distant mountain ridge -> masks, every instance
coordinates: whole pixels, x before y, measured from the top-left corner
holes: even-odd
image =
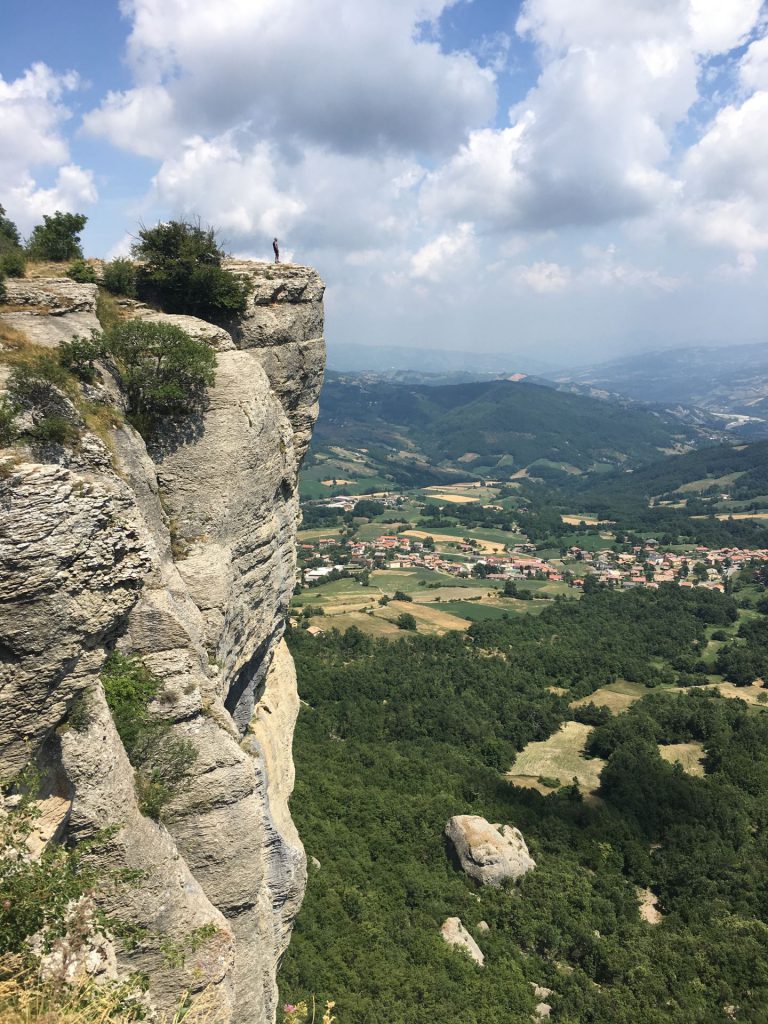
[[[462,474],[465,478],[494,476],[508,478],[526,470],[538,476],[582,473],[598,466],[636,465],[659,457],[661,452],[679,450],[714,439],[672,417],[632,403],[606,402],[530,382],[503,380],[432,386],[401,384],[330,373],[325,381],[314,448],[338,446],[366,451],[390,473],[405,483],[425,473]]]
[[[604,398],[620,395],[667,408],[678,415],[692,417],[708,414],[724,428],[733,430],[745,438],[768,437],[768,343],[717,347],[697,347],[667,350],[622,358],[554,375],[554,382],[562,388]]]

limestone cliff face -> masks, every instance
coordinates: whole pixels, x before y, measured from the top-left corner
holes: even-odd
[[[248,311],[229,333],[187,317],[184,327],[217,348],[217,374],[207,410],[183,435],[168,433],[150,451],[131,426],[116,427],[104,440],[87,433],[75,453],[56,447],[6,451],[0,482],[0,777],[7,782],[32,758],[41,767],[46,793],[59,797],[56,830],[72,842],[90,837],[104,869],[136,869],[131,884],[107,886],[99,898],[112,916],[139,929],[137,941],[119,946],[119,966],[151,978],[150,996],[159,1011],[172,1007],[184,991],[212,990],[221,1020],[265,1024],[275,1019],[277,963],[286,946],[306,881],[305,858],[286,804],[293,786],[291,739],[298,706],[294,666],[281,636],[295,576],[294,540],[298,519],[297,473],[314,425],[324,362],[322,282],[307,268],[238,262],[230,267],[249,279]],[[139,813],[131,766],[111,721],[99,679],[106,655],[112,649],[139,654],[164,685],[153,710],[193,743],[198,753],[191,776],[160,824]],[[3,317],[38,345],[59,345],[65,316],[94,317],[95,288],[54,281],[15,283],[14,309]],[[88,398],[120,402],[119,390],[105,365]],[[69,717],[87,695],[88,719],[72,729]],[[127,314],[157,318],[153,311],[128,303]]]

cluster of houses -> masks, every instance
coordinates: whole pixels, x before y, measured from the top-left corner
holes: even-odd
[[[651,539],[629,552],[600,551],[590,552],[574,546],[568,550],[568,559],[573,561],[574,584],[583,585],[586,574],[594,574],[600,582],[616,586],[629,587],[637,586],[656,587],[663,583],[676,583],[684,587],[698,586],[723,592],[728,579],[753,560],[768,561],[768,549],[751,549],[729,548],[714,549],[698,546],[684,552],[660,550],[657,541]]]
[[[350,539],[342,541],[337,537],[322,538],[314,543],[301,545],[303,560],[312,562],[312,566],[303,570],[301,583],[316,583],[335,572],[361,572],[375,568],[402,569],[422,567],[456,576],[478,575],[490,579],[564,581],[576,587],[582,587],[587,577],[592,576],[602,583],[624,588],[640,586],[653,587],[669,582],[723,591],[729,577],[753,560],[768,561],[768,549],[708,548],[699,546],[683,553],[660,549],[657,541],[651,539],[629,551],[615,552],[611,550],[592,551],[576,546],[570,547],[562,558],[549,560],[538,556],[534,545],[525,543],[510,545],[495,554],[482,553],[471,540],[446,544],[438,535],[432,542],[399,534],[385,535],[372,540]],[[451,552],[435,550],[435,542],[442,548],[450,546]]]

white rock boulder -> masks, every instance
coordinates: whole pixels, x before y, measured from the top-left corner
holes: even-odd
[[[492,824],[482,817],[473,815],[458,815],[451,818],[446,825],[445,832],[455,851],[464,872],[482,884],[499,887],[506,880],[517,881],[536,866],[530,855],[523,837],[518,829],[508,825]]]
[[[474,962],[480,966],[484,966],[484,955],[476,942],[463,925],[459,917],[448,917],[441,927],[441,934],[445,942],[464,949]]]

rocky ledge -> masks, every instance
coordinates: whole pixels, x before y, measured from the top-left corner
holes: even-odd
[[[293,785],[291,741],[298,705],[294,667],[282,637],[295,575],[294,539],[299,516],[297,476],[315,418],[324,362],[322,283],[313,271],[300,267],[238,262],[231,267],[249,280],[248,312],[227,330],[201,322],[180,325],[217,349],[216,379],[207,408],[182,438],[168,435],[149,450],[138,433],[124,422],[98,435],[85,429],[75,453],[54,444],[0,450],[0,685],[5,712],[0,723],[0,778],[7,783],[32,759],[38,766],[46,809],[56,809],[49,833],[70,842],[91,839],[94,859],[107,876],[128,868],[132,884],[104,888],[101,908],[133,929],[134,942],[115,938],[118,970],[148,976],[152,1004],[163,1013],[173,1008],[184,991],[210,990],[215,1020],[271,1024],[276,1011],[276,970],[301,901],[306,877],[305,857],[286,805]],[[197,755],[190,778],[158,823],[140,812],[133,772],[107,707],[99,675],[111,650],[138,655],[163,684],[151,710],[194,746]],[[95,326],[96,286],[46,279],[14,282],[0,318],[30,342],[51,348]],[[87,399],[120,407],[122,394],[108,364],[101,363]],[[163,314],[127,304],[123,314],[163,319]]]

